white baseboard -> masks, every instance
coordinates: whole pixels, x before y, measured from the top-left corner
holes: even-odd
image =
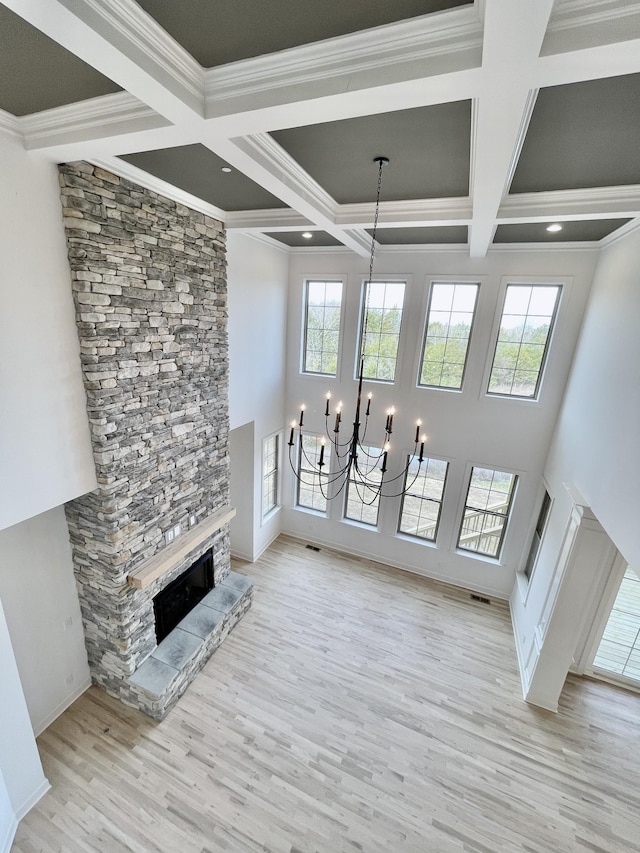
[[[298,541],[317,545],[327,549],[354,557],[368,560],[384,566],[389,566],[415,575],[442,583],[460,589],[468,590],[477,593],[502,601],[508,601],[508,597],[501,591],[485,585],[479,584],[470,585],[454,580],[448,575],[432,572],[426,572],[402,562],[396,561],[376,553],[361,549],[355,549],[345,545],[336,543],[317,537],[312,538],[300,533],[283,530],[282,534]]]
[[[48,779],[44,778],[42,782],[38,787],[25,801],[16,811],[16,818],[18,822],[29,812],[51,787]]]
[[[0,853],[10,853],[11,848],[18,825],[18,821],[15,816],[14,816],[6,831],[4,838],[0,840]]]
[[[33,724],[34,734],[36,737],[42,733],[59,716],[91,686],[91,679],[87,678],[82,684],[77,687],[69,694],[49,713],[41,720]]]

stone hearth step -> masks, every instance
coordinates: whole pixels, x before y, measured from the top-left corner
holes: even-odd
[[[254,585],[250,578],[231,571],[201,601],[156,648],[129,679],[129,683],[139,698],[141,709],[156,719],[162,719],[188,686],[205,663],[250,605]]]

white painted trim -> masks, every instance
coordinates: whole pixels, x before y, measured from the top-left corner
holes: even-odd
[[[469,196],[457,197],[381,202],[378,226],[384,227],[431,226],[435,225],[442,226],[464,224],[471,222],[472,214],[472,201]],[[335,221],[337,225],[364,228],[370,228],[374,219],[375,202],[337,205],[335,212]]]
[[[34,734],[37,737],[80,697],[91,685],[91,678],[88,677],[41,720],[33,724]]]
[[[456,9],[401,21],[274,53],[213,68],[205,72],[205,95],[207,117],[218,111],[220,102],[234,98],[252,96],[290,85],[311,85],[336,76],[348,79],[359,73],[375,70],[378,76],[383,69],[414,61],[421,61],[480,50],[483,32],[474,9],[462,7]]]
[[[598,252],[601,245],[599,241],[573,241],[575,242],[555,243],[548,243],[544,242],[536,243],[492,243],[489,248],[488,253],[529,252],[587,252],[589,251]]]
[[[517,134],[511,159],[507,172],[503,189],[503,199],[506,197],[509,191],[527,133],[539,91],[538,89],[533,89],[529,91],[522,113],[520,126]]]
[[[4,110],[0,110],[0,131],[18,138],[22,138],[22,135],[20,121],[16,116]]]
[[[234,211],[229,211],[226,215],[226,229],[237,229],[249,234],[251,230],[260,231],[268,230],[273,231],[286,231],[321,230],[307,219],[290,208],[271,208],[273,209]]]
[[[11,853],[11,849],[18,826],[18,821],[14,815],[8,827],[4,839],[0,839],[0,853]]]
[[[288,184],[293,187],[297,193],[305,197],[316,209],[333,222],[337,209],[337,203],[276,141],[269,133],[261,133],[245,137],[242,141],[242,147],[245,152],[250,152],[253,157],[262,161],[273,174],[286,175]]]
[[[226,215],[225,211],[212,205],[193,195],[184,191],[117,157],[107,157],[91,159],[93,165],[117,175],[162,196],[220,221],[224,222]]]
[[[625,224],[625,225],[607,235],[601,240],[599,245],[603,248],[606,248],[621,240],[636,231],[640,228],[640,216]]]
[[[165,73],[166,77],[175,81],[180,88],[188,92],[194,104],[202,104],[204,88],[204,71],[197,61],[147,13],[134,0],[111,0],[107,3],[102,0],[73,0],[73,5],[67,0],[61,0],[76,9],[79,3],[83,5],[92,18],[100,20],[114,30],[118,37],[118,41],[134,48]],[[92,25],[87,13],[82,16]]]
[[[45,777],[42,782],[15,811],[16,818],[19,822],[37,803],[51,788],[51,785]]]
[[[424,572],[396,561],[387,560],[381,561],[379,553],[358,549],[351,549],[343,544],[338,548],[333,542],[316,537],[311,538],[303,537],[298,534],[283,530],[281,534],[297,541],[316,545],[334,552],[368,560],[383,566],[395,568],[417,576],[442,583],[449,586],[492,597],[501,601],[508,601],[508,597],[503,592],[490,587],[479,585],[472,588],[455,581],[448,575]]]
[[[623,218],[640,216],[640,184],[626,186],[540,192],[509,195],[504,198],[498,211],[497,220],[499,224],[517,223],[523,220],[530,222],[544,222],[550,220],[574,221],[587,219],[594,220],[605,218]]]
[[[85,134],[89,131],[104,133],[104,129],[127,123],[129,132],[143,130],[152,130],[170,126],[170,122],[132,95],[124,91],[94,98],[30,114],[16,120],[25,138],[25,144],[28,150],[56,143],[57,138],[77,134]]]
[[[556,7],[550,21],[548,32],[553,33],[568,29],[593,25],[600,25],[612,21],[619,21],[625,17],[634,16],[640,13],[640,2],[636,0],[558,0]]]

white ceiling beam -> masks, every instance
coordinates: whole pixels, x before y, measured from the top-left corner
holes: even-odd
[[[383,227],[432,226],[442,226],[466,224],[472,220],[472,206],[470,197],[455,198],[425,199],[380,202],[379,225]],[[335,219],[336,224],[346,227],[370,228],[373,222],[375,207],[374,203],[341,204],[336,208]]]
[[[255,136],[236,139],[204,139],[200,140],[215,153],[313,223],[335,237],[361,256],[368,257],[370,239],[366,232],[346,231],[335,224],[336,203],[267,133]]]
[[[516,223],[525,221],[529,222],[595,220],[605,218],[634,218],[640,215],[640,185],[628,186],[518,194],[507,196],[500,206],[497,217],[499,223]]]
[[[181,122],[204,115],[204,71],[198,63],[132,0],[7,0],[4,4],[25,20],[96,69],[171,122]]]
[[[553,5],[554,0],[486,0],[483,57],[483,91],[474,106],[474,124],[472,138],[471,196],[473,200],[473,219],[469,234],[470,253],[471,257],[483,257],[492,241],[497,213],[520,149],[532,107],[532,95],[529,84],[531,68],[537,60]]]

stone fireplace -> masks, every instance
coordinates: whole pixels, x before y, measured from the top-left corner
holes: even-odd
[[[250,604],[252,588],[249,580],[230,571],[229,523],[234,513],[229,504],[228,418],[228,369],[225,236],[221,223],[91,165],[77,162],[60,166],[60,187],[98,489],[66,505],[89,662],[93,679],[115,696],[161,719]],[[209,550],[213,555],[215,586],[160,644],[156,643],[153,598]]]

